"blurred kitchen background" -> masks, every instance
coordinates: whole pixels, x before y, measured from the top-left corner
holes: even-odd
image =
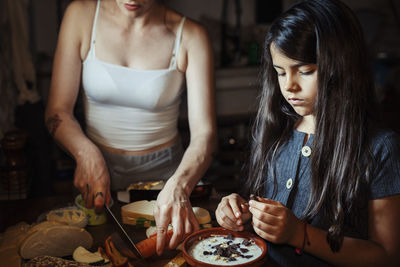
[[[71,0],[0,0],[0,130],[1,148],[0,159],[1,169],[0,200],[19,199],[72,192],[72,185],[74,162],[53,141],[45,129],[44,120],[44,107],[47,100],[51,76],[52,62],[57,39],[57,33],[65,8]],[[231,192],[240,187],[241,171],[246,155],[249,137],[250,125],[256,109],[259,89],[260,60],[263,47],[263,39],[272,19],[296,1],[288,0],[167,0],[168,5],[179,12],[203,24],[208,29],[215,55],[216,69],[216,93],[219,148],[214,162],[204,177],[204,181],[213,185],[219,192]],[[369,50],[374,70],[378,96],[385,122],[400,134],[400,0],[344,0],[357,14],[362,24]],[[180,128],[185,143],[189,139],[186,119],[185,102],[183,101]],[[82,119],[82,106],[77,104],[76,113],[78,118]]]

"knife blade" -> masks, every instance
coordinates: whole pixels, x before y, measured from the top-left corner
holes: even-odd
[[[126,243],[141,261],[145,262],[145,260],[143,256],[138,249],[135,244],[127,233],[123,226],[121,225],[113,213],[107,205],[105,205],[105,207],[107,211],[112,218],[114,223],[117,227],[116,226],[117,229],[120,234],[121,239]]]

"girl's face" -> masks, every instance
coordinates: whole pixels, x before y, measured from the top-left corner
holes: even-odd
[[[115,0],[122,13],[130,17],[134,18],[142,15],[147,12],[152,8],[156,1],[157,0]]]
[[[288,58],[278,49],[277,49],[272,42],[270,50],[271,52],[273,65],[278,75],[278,80],[281,92],[286,101],[292,106],[296,113],[303,117],[309,116],[314,117],[314,105],[317,93],[318,84],[317,81],[317,68],[316,64],[307,64]]]

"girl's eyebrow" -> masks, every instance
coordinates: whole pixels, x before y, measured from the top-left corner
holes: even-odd
[[[288,66],[291,68],[295,68],[307,65],[314,65],[311,63],[299,63],[295,64]],[[285,69],[284,68],[278,65],[273,64],[273,67],[281,69]]]

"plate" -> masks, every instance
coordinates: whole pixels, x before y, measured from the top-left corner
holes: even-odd
[[[220,227],[216,227],[198,231],[193,233],[186,238],[183,243],[182,249],[184,257],[187,263],[194,267],[202,267],[225,266],[233,266],[237,267],[242,266],[255,266],[259,262],[265,257],[267,251],[267,247],[266,243],[263,239],[256,235],[252,233],[244,231],[242,232],[237,232],[233,231]],[[216,236],[227,236],[230,234],[235,238],[243,238],[248,239],[254,242],[261,250],[261,255],[254,259],[245,263],[234,264],[226,265],[216,265],[207,263],[194,259],[189,253],[190,248],[198,241],[209,237]]]

